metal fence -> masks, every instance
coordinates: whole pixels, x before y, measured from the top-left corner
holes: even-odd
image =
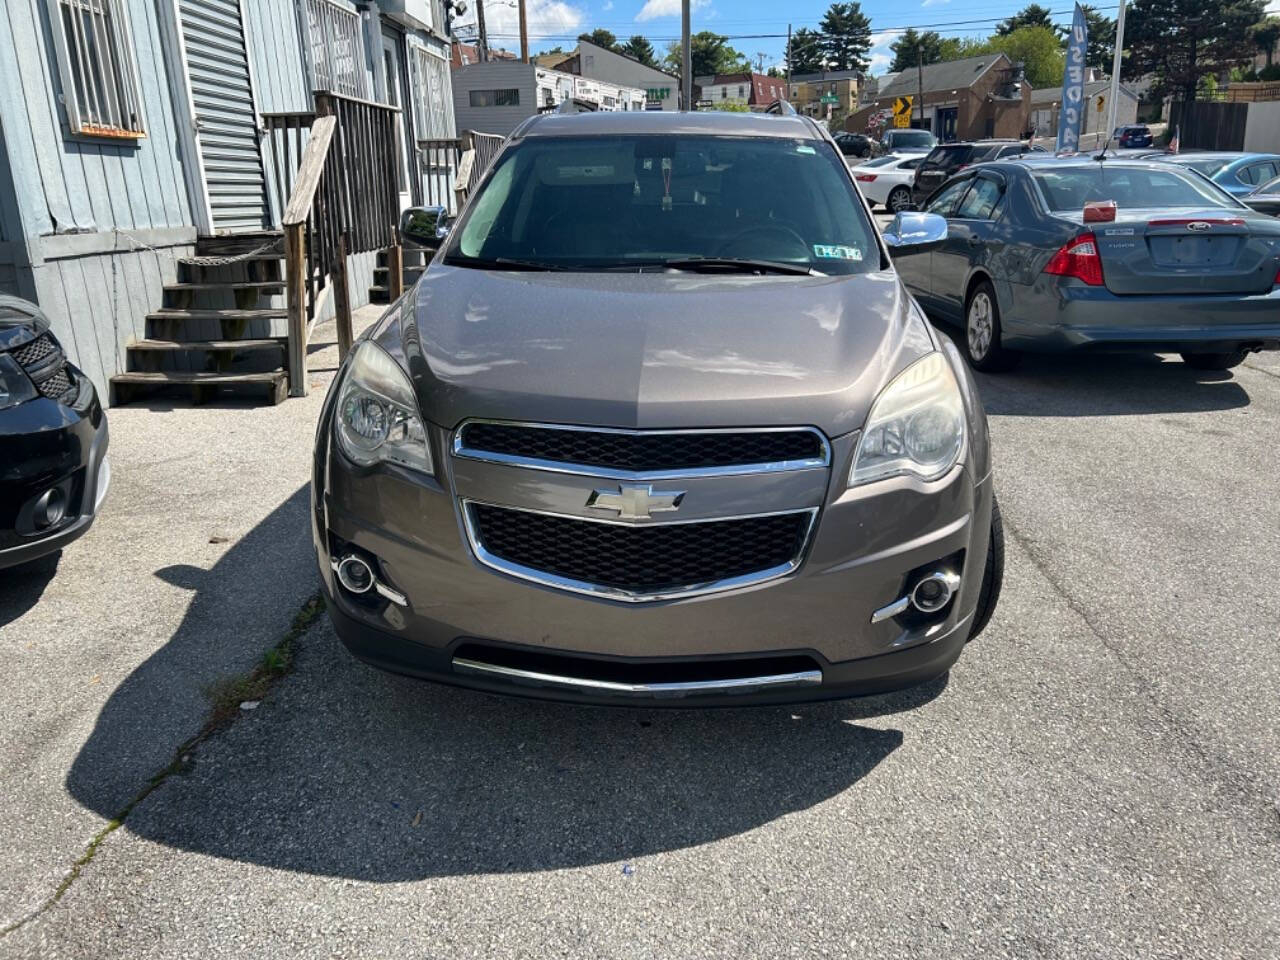
[[[343,96],[366,100],[371,99],[369,77],[365,67],[364,45],[360,16],[353,6],[334,0],[302,0],[301,19],[304,46],[308,54],[307,63],[313,91],[329,91]]]

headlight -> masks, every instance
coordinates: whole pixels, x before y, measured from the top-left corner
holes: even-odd
[[[849,480],[851,486],[902,474],[911,474],[923,480],[932,480],[942,476],[956,463],[962,450],[966,426],[963,398],[949,363],[940,351],[925,356],[900,373],[881,393],[874,403],[859,442]]]
[[[37,394],[34,385],[12,355],[0,354],[0,409],[5,409],[34,398]]]
[[[389,462],[427,473],[434,472],[423,421],[418,413],[416,401],[410,381],[396,363],[383,349],[366,340],[357,345],[341,389],[335,415],[336,431],[342,451],[356,463],[367,466],[380,462]]]

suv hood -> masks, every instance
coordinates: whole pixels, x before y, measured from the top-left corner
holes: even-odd
[[[892,270],[853,276],[807,278],[655,274],[493,272],[433,264],[407,298],[398,323],[385,323],[374,337],[411,372],[424,417],[448,429],[471,417],[638,428],[815,425],[834,437],[860,428],[880,388],[907,364],[935,348],[926,323]]]

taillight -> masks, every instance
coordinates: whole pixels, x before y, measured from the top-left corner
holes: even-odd
[[[856,180],[860,182],[871,182],[876,179],[877,175],[871,174],[856,174]]]
[[[1054,254],[1045,267],[1043,272],[1051,275],[1076,278],[1089,285],[1099,286],[1104,284],[1102,265],[1094,233],[1082,233],[1064,245]]]

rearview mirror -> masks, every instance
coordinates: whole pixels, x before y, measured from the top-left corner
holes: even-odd
[[[884,242],[895,255],[906,255],[929,251],[942,244],[947,239],[947,220],[936,214],[909,211],[897,213],[883,233]]]
[[[403,211],[400,222],[400,233],[403,238],[416,244],[433,250],[439,248],[447,237],[451,226],[451,220],[447,209],[441,205],[428,207],[410,207]]]

